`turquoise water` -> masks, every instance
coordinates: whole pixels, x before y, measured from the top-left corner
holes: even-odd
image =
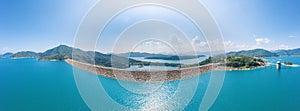
[[[241,110],[246,111],[300,111],[300,86],[300,67],[289,67],[283,66],[281,71],[277,71],[275,65],[271,65],[271,66],[250,71],[237,71],[227,72],[223,87],[219,96],[217,100],[211,110],[232,110],[237,111]],[[300,56],[289,56],[291,57],[272,58],[268,58],[268,61],[275,64],[277,60],[286,61],[290,61],[296,64],[300,64]]]
[[[0,110],[6,111],[17,110],[52,110],[71,110],[80,111],[89,109],[81,97],[77,89],[72,71],[72,67],[64,62],[39,61],[35,59],[0,59]],[[225,110],[230,111],[278,111],[287,110],[291,111],[300,109],[300,67],[291,67],[283,66],[282,70],[277,71],[273,65],[266,67],[249,71],[230,71],[226,73],[224,84],[220,93],[216,101],[213,105],[210,110],[215,111]],[[133,109],[146,109],[159,105],[175,98],[178,102],[168,104],[162,109],[175,110],[181,109],[183,106],[185,110],[198,110],[200,103],[208,84],[210,77],[210,73],[181,81],[174,81],[162,83],[137,83],[114,80],[102,77],[99,77],[100,82],[110,98],[118,104]],[[294,56],[292,57],[281,57],[281,62],[290,61],[296,64],[300,64],[300,56]],[[279,58],[268,58],[268,61],[275,63]],[[198,86],[194,95],[191,87],[193,85]],[[185,97],[192,97],[190,101],[185,101]],[[92,75],[90,73],[82,71],[83,74]],[[177,89],[180,84],[183,89]],[[179,92],[184,92],[180,95],[175,94]],[[194,81],[200,78],[199,82]],[[104,107],[112,107],[107,105]]]
[[[73,77],[72,70],[71,66],[64,62],[39,61],[35,59],[0,59],[0,110],[3,111],[41,111],[74,110],[81,110],[88,109],[84,102],[82,100],[77,90]]]

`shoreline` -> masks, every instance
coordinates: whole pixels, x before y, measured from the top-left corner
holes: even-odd
[[[257,69],[267,67],[265,66],[269,66],[272,64],[268,63],[263,64],[262,66],[249,68],[237,68],[225,66],[218,66],[217,65],[216,70],[229,71],[248,71]]]
[[[8,58],[15,59],[35,59],[37,57],[10,57]]]

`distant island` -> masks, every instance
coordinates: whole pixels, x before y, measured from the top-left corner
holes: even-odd
[[[284,65],[291,66],[294,64],[291,62],[284,62]]]
[[[246,56],[242,55],[236,55],[234,56],[220,56],[210,57],[207,59],[199,63],[200,66],[214,63],[214,64],[218,64],[217,68],[215,69],[222,70],[249,70],[260,67],[266,66],[267,64],[262,58]],[[189,65],[183,67],[193,67],[198,65],[196,64],[192,64],[194,65]]]

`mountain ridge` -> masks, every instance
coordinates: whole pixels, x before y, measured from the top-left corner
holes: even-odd
[[[10,52],[6,52],[8,53],[5,53],[1,55],[0,54],[0,58],[9,58],[14,54]]]
[[[16,58],[20,57],[21,58],[25,57],[32,58],[34,57],[42,59],[60,58],[64,59],[73,57],[70,54],[74,51],[78,53],[83,52],[87,52],[91,57],[91,53],[94,51],[84,51],[80,49],[71,47],[66,45],[60,45],[58,46],[39,53],[31,51],[24,51],[18,52],[14,54],[10,52],[0,55],[0,57],[9,57]],[[244,50],[238,51],[234,51],[226,53],[226,55],[244,55],[248,56],[265,57],[272,57],[283,56],[300,55],[300,48],[293,49],[289,49],[287,50],[283,49],[279,50],[271,51],[265,49],[259,48],[261,49]],[[97,55],[114,55],[124,57],[151,57],[149,58],[158,57],[170,57],[173,55],[161,54],[152,53],[142,52],[130,52],[118,54],[105,54],[98,52],[97,51]],[[58,54],[63,55],[65,55],[65,57],[56,57],[59,56]],[[54,56],[52,57],[48,56],[50,55]]]
[[[230,52],[225,55],[232,56],[241,55],[255,57],[276,57],[280,56],[275,53],[271,53],[273,52],[263,49],[254,49],[250,50],[243,50],[234,52]]]
[[[277,53],[279,55],[284,55],[288,56],[295,55],[300,55],[300,48],[297,48],[295,49],[281,50],[275,50],[274,53]]]
[[[40,60],[57,60],[62,61],[68,59],[72,59],[81,62],[98,65],[107,67],[122,68],[128,68],[132,63],[132,65],[139,64],[147,65],[154,64],[150,62],[145,62],[128,58],[113,54],[104,54],[99,52],[93,51],[84,51],[80,49],[71,47],[64,45],[59,45],[59,46],[46,50],[45,52],[39,53],[34,52],[30,51],[25,51],[19,52],[11,56],[13,58],[37,58]],[[165,63],[154,63],[156,65],[176,66],[180,65],[179,64]]]

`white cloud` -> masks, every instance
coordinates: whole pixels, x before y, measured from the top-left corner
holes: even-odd
[[[228,51],[234,51],[244,49],[248,49],[252,47],[248,45],[243,45],[233,43],[235,42],[230,41],[216,40],[208,42],[204,41],[200,41],[200,38],[197,36],[196,36],[192,39],[192,43],[196,50],[203,52],[212,51],[222,51],[220,50],[226,49]]]
[[[192,40],[192,45],[195,47],[207,47],[208,45],[208,43],[203,41],[201,41],[199,36],[195,36]]]
[[[0,54],[3,54],[9,52],[15,52],[15,49],[6,47],[2,47],[4,48],[0,48]]]
[[[225,47],[229,47],[234,46],[234,43],[231,41],[224,41],[224,45]]]
[[[203,41],[199,43],[198,46],[202,47],[206,47],[208,45],[207,42],[203,42]]]
[[[136,52],[142,52],[157,53],[171,53],[172,51],[168,45],[161,42],[162,41],[152,40],[148,40],[150,41],[146,41],[136,47],[134,47],[136,48],[131,50],[131,51]]]
[[[143,43],[143,45],[150,46],[150,47],[160,45],[162,44],[158,41],[156,41],[150,40],[152,41],[147,41]]]
[[[288,49],[289,47],[289,46],[282,44],[279,46],[279,49]]]
[[[195,36],[192,40],[192,45],[196,46],[197,42],[201,39],[200,38],[199,36]]]
[[[298,36],[291,35],[287,37],[291,38],[296,38]]]
[[[253,47],[254,46],[243,44],[237,44],[231,41],[224,41],[224,45],[226,50],[228,51],[226,52],[233,51],[244,50],[248,49],[252,49]]]
[[[255,40],[257,45],[266,44],[267,44],[271,41],[267,38],[256,38]]]

